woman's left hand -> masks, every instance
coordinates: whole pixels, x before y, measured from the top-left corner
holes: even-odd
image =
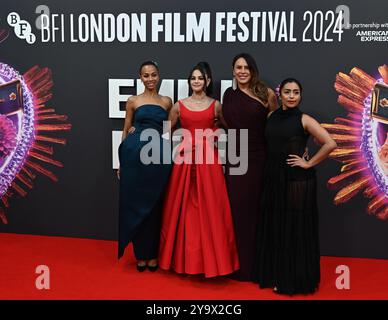
[[[306,146],[304,154],[302,155],[302,159],[303,157],[307,162],[310,158],[308,150],[308,146],[307,148]]]
[[[287,164],[291,166],[292,167],[298,166],[304,169],[309,169],[311,166],[308,161],[307,161],[303,158],[302,158],[297,155],[289,155],[289,157],[287,160]]]

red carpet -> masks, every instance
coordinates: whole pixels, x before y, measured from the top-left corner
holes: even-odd
[[[119,263],[116,258],[116,242],[83,239],[9,234],[0,234],[0,257],[1,261],[0,284],[0,300],[15,299],[164,299],[236,299],[241,300],[250,299],[290,299],[272,293],[270,289],[261,290],[253,283],[243,283],[223,278],[210,279],[206,280],[199,276],[182,276],[163,271],[138,273],[135,268],[135,262],[130,249]],[[296,296],[291,299],[388,299],[388,260],[382,260],[329,257],[322,257],[321,262],[322,278],[320,290],[316,294],[308,296]],[[50,269],[50,290],[38,290],[35,286],[36,275],[35,268],[39,265],[47,265]],[[350,290],[338,290],[335,285],[336,276],[335,270],[338,265],[347,265],[350,269]]]

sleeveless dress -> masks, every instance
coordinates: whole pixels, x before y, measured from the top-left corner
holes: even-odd
[[[250,281],[252,272],[255,250],[255,237],[260,210],[260,201],[262,192],[264,167],[267,153],[266,148],[266,143],[264,135],[265,126],[268,110],[260,102],[244,93],[239,89],[228,88],[225,92],[223,100],[223,115],[229,129],[237,129],[237,142],[240,140],[239,129],[248,129],[248,169],[246,173],[242,175],[232,175],[230,170],[233,166],[227,160],[225,175],[234,223],[240,266],[240,270],[233,275],[231,278],[242,281]],[[244,151],[238,143],[237,145],[237,154]]]
[[[265,171],[263,198],[258,231],[256,260],[254,274],[254,281],[259,283],[260,287],[277,287],[278,292],[287,294],[312,293],[317,289],[320,281],[320,261],[316,180],[315,168],[305,169],[298,167],[292,167],[287,164],[286,160],[290,154],[303,155],[309,135],[305,131],[302,124],[302,112],[297,108],[285,110],[279,108],[268,118],[266,132],[269,153]]]
[[[167,163],[163,165],[163,151],[159,157],[159,163],[143,164],[140,157],[141,150],[146,145],[151,146],[162,151],[170,149],[170,143],[166,140],[161,138],[163,123],[168,117],[168,113],[162,106],[150,104],[146,104],[136,108],[134,115],[134,121],[133,125],[136,129],[133,133],[128,135],[122,142],[119,147],[120,173],[119,216],[119,230],[118,253],[119,258],[123,256],[126,246],[132,241],[135,255],[138,260],[148,260],[157,258],[158,252],[160,232],[160,223],[163,197],[165,188],[170,174],[172,165]],[[141,141],[140,136],[145,129],[151,129],[157,139],[146,141]],[[168,147],[163,148],[163,143],[168,143]]]
[[[196,129],[208,129],[209,133],[214,133],[215,101],[206,109],[201,111],[193,111],[187,108],[180,101],[180,119],[182,128],[187,130],[183,135],[183,140],[176,156],[184,156],[192,159],[192,163],[184,162],[179,164],[175,161],[166,194],[163,212],[160,244],[159,263],[160,268],[166,270],[173,269],[176,273],[195,274],[204,274],[206,278],[230,274],[239,268],[238,259],[231,214],[222,167],[218,162],[218,151],[214,146],[213,137],[210,142],[206,139],[194,138]],[[200,154],[204,155],[202,164],[196,163],[194,158]],[[204,161],[208,155],[213,156],[214,164],[208,164]]]

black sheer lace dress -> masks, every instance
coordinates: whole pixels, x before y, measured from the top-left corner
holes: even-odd
[[[266,137],[268,144],[268,158],[265,169],[264,186],[257,236],[257,247],[254,270],[252,276],[253,280],[263,288],[269,287],[276,288],[278,292],[287,294],[312,293],[318,288],[320,280],[320,258],[318,224],[317,195],[315,169],[305,169],[298,167],[290,167],[286,162],[289,154],[303,155],[309,135],[305,131],[302,124],[302,112],[297,108],[285,110],[279,108],[268,119],[266,129]]]

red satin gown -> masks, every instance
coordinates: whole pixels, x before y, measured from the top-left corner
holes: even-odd
[[[172,269],[177,273],[192,274],[202,274],[206,277],[212,277],[230,274],[239,269],[239,263],[231,211],[222,167],[218,160],[218,150],[208,138],[195,138],[195,129],[206,129],[214,133],[215,101],[206,109],[201,111],[191,111],[180,100],[180,119],[182,128],[188,130],[184,136],[177,156],[193,159],[192,164],[184,162],[180,165],[175,162],[167,189],[163,212],[159,256],[159,265],[161,269],[167,270]],[[194,160],[200,151],[203,156],[203,164],[199,164]],[[214,156],[214,162],[209,164],[205,162],[207,155]],[[188,131],[193,138],[189,138]]]

